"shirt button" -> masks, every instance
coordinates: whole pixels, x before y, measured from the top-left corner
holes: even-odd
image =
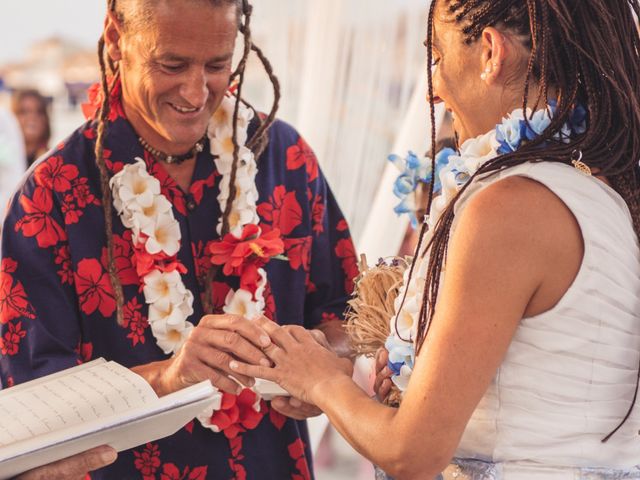
[[[197,207],[196,203],[193,199],[189,199],[186,205],[189,212],[193,212],[196,208]]]

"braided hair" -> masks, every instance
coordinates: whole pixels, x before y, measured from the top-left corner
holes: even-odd
[[[109,185],[110,176],[106,164],[104,154],[104,145],[108,127],[108,121],[111,105],[110,99],[119,76],[119,66],[106,53],[104,36],[98,41],[98,56],[100,69],[102,101],[97,118],[97,135],[95,149],[96,163],[99,171],[107,246],[107,269],[117,305],[117,323],[123,325],[124,292],[116,268],[114,251],[112,194]],[[274,93],[274,102],[268,115],[264,118],[256,114],[259,124],[254,134],[247,142],[247,148],[252,149],[257,159],[268,145],[268,132],[275,119],[281,96],[279,82],[270,63],[260,48],[253,43],[250,26],[253,8],[248,0],[206,0],[213,6],[236,5],[238,10],[238,25],[244,39],[243,55],[230,78],[230,84],[237,81],[236,95],[238,99],[233,117],[233,126],[234,160],[231,173],[230,192],[230,199],[234,199],[236,195],[235,181],[239,164],[239,145],[237,139],[237,124],[240,101],[253,108],[241,98],[247,62],[251,51],[257,55],[265,70],[272,84]],[[126,13],[117,0],[108,0],[108,11],[124,24],[128,21],[146,21],[144,15],[136,19],[127,17]],[[209,314],[212,310],[212,284],[218,269],[213,266],[208,272],[204,297],[204,310]],[[223,236],[229,232],[229,218],[233,204],[229,201],[223,215]],[[136,3],[144,3],[146,0],[132,0]]]
[[[529,162],[549,161],[569,164],[580,153],[584,163],[607,178],[629,207],[635,232],[640,237],[639,165],[640,155],[640,83],[640,39],[634,15],[640,15],[640,0],[433,0],[429,10],[426,46],[429,66],[433,57],[434,13],[437,6],[444,12],[445,21],[451,21],[460,26],[466,44],[477,42],[485,28],[494,27],[511,32],[523,40],[529,51],[526,75],[522,89],[522,106],[524,111],[541,103],[546,106],[549,91],[557,93],[557,108],[550,125],[541,135],[515,152],[499,156],[483,164],[446,208],[435,227],[426,249],[420,249],[428,226],[422,226],[417,252],[429,252],[428,267],[416,337],[416,351],[421,351],[433,320],[456,205],[461,196],[477,177],[493,175],[507,168]],[[587,130],[566,143],[555,139],[578,103],[588,111]],[[428,68],[428,91],[432,124],[432,143],[435,147],[435,117],[432,70]],[[635,393],[629,410],[622,421],[603,441],[607,441],[628,419],[636,402],[640,377],[640,367]],[[534,101],[530,101],[532,80],[538,87]],[[429,209],[433,199],[433,184],[429,199]],[[539,148],[545,144],[544,154]]]

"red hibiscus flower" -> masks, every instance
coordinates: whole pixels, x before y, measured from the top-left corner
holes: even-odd
[[[277,321],[276,308],[275,300],[272,291],[270,283],[267,280],[267,284],[264,292],[265,306],[264,315],[268,318],[273,321]]]
[[[69,249],[68,245],[64,245],[54,250],[54,260],[55,264],[61,266],[57,273],[59,276],[63,284],[73,284],[73,274],[71,261]]]
[[[74,351],[80,357],[78,360],[78,365],[88,361],[92,359],[93,353],[93,344],[90,342],[83,343],[79,341],[78,345]]]
[[[97,309],[106,319],[114,313],[116,306],[111,283],[109,277],[98,260],[94,259],[84,259],[78,263],[78,268],[75,277],[76,290],[79,296],[80,307],[84,313],[88,315],[93,314]]]
[[[19,344],[22,338],[26,337],[26,331],[22,329],[22,322],[18,322],[17,324],[8,323],[8,330],[0,340],[0,352],[4,355],[12,356],[17,354],[19,350]]]
[[[312,236],[306,236],[308,237],[296,238],[285,238],[284,241],[286,255],[289,259],[290,265],[293,270],[297,270],[302,267],[305,271],[309,271],[311,256]]]
[[[314,200],[312,209],[313,231],[317,234],[315,235],[320,235],[324,230],[325,205],[322,196],[318,195]]]
[[[269,410],[269,416],[270,420],[277,430],[282,430],[283,427],[286,422],[287,419],[288,418],[271,407]]]
[[[139,285],[139,277],[133,262],[132,232],[127,230],[122,237],[113,234],[113,252],[115,265],[118,276],[123,285]],[[108,263],[108,254],[106,246],[102,251],[101,261],[106,270]]]
[[[238,396],[224,392],[220,409],[214,412],[211,418],[211,423],[221,430],[227,438],[231,439],[236,438],[241,432],[256,428],[261,421],[265,414],[266,406],[263,400],[260,403],[260,411],[256,411],[253,407],[257,400],[257,394],[249,389],[244,389]]]
[[[64,159],[60,156],[53,156],[37,166],[34,172],[34,178],[37,185],[60,193],[64,193],[72,188],[72,182],[78,177],[79,173],[78,168],[74,165],[68,164],[64,164]]]
[[[324,323],[338,321],[340,321],[340,319],[335,313],[331,312],[323,312],[322,315],[321,322]]]
[[[337,231],[342,232],[344,232],[348,230],[348,225],[345,219],[341,219],[337,224],[336,227]]]
[[[181,215],[186,216],[188,215],[185,195],[176,182],[167,172],[161,164],[154,159],[154,158],[149,152],[145,151],[144,154],[144,160],[146,164],[148,173],[154,177],[160,182],[161,188],[161,193],[170,201],[173,206]]]
[[[26,214],[26,215],[17,222],[15,226],[15,232],[21,231],[25,237],[36,237],[39,248],[46,248],[54,246],[67,239],[66,233],[60,225],[49,215],[53,207],[52,192],[42,187],[36,187],[34,191],[33,199],[29,199],[25,194],[20,197],[20,203]]]
[[[216,172],[210,175],[207,179],[195,181],[190,188],[190,192],[196,204],[198,205],[201,203],[204,193],[205,187],[211,188],[215,185]]]
[[[124,305],[123,312],[123,327],[128,328],[131,332],[126,336],[131,340],[134,347],[139,344],[144,344],[146,339],[145,334],[149,326],[148,319],[142,315],[142,305],[138,302],[137,298],[134,298]]]
[[[357,258],[354,245],[350,239],[340,239],[337,244],[335,250],[337,256],[342,259],[342,267],[345,274],[345,291],[349,294],[353,292],[355,279],[359,274],[359,270],[357,262]]]
[[[12,274],[17,270],[17,262],[9,258],[2,259],[0,270],[0,323],[5,324],[17,318],[24,317],[31,319],[35,318],[34,310],[29,302],[23,286],[19,281],[14,281]]]
[[[88,99],[88,103],[82,104],[81,106],[83,114],[87,120],[95,120],[102,105],[103,101],[102,87],[100,83],[95,83],[87,90]],[[111,89],[110,100],[109,98],[110,109],[108,117],[108,120],[112,122],[119,118],[126,118],[121,101],[121,81],[118,79]],[[108,78],[107,82],[109,86],[113,83],[113,78]]]
[[[228,234],[221,240],[210,242],[208,248],[211,254],[211,263],[215,265],[224,265],[223,272],[227,276],[232,275],[243,276],[246,270],[248,275],[253,274],[255,269],[265,265],[271,258],[284,252],[284,244],[277,229],[271,231],[260,236],[260,228],[256,225],[250,224],[245,226],[240,239],[236,238],[233,234]]]
[[[272,227],[281,231],[283,235],[289,235],[298,226],[302,223],[303,214],[302,209],[296,197],[295,191],[287,192],[284,185],[280,185],[275,188],[273,194],[269,199],[269,202],[262,203],[257,208],[258,213],[264,220],[272,225]]]
[[[155,480],[155,474],[157,470],[161,465],[159,448],[157,444],[147,443],[143,451],[142,452],[134,451],[135,460],[134,463],[136,469],[141,472],[144,480],[148,480],[152,479]]]
[[[287,150],[287,169],[291,170],[295,170],[305,165],[309,183],[315,180],[318,176],[319,169],[317,159],[314,153],[310,147],[302,137],[300,137],[296,145],[290,146]]]
[[[305,454],[304,445],[301,439],[298,439],[288,446],[288,450],[289,454],[292,459],[296,460],[296,468],[298,469],[298,473],[292,475],[292,479],[299,480],[308,480],[311,478],[309,469]]]

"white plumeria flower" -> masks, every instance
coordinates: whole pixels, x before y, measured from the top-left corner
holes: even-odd
[[[169,301],[173,303],[180,303],[186,295],[187,290],[182,281],[181,274],[177,271],[166,273],[156,270],[144,276],[144,284],[143,291],[147,303],[154,303],[163,300]]]
[[[134,205],[130,205],[130,222],[133,225],[127,228],[134,228],[140,231],[149,231],[155,224],[157,219],[161,216],[166,216],[170,218],[174,218],[171,204],[164,195],[158,195],[154,197],[152,204],[148,207],[144,208],[136,204]]]
[[[173,302],[167,298],[160,299],[150,304],[149,309],[149,324],[155,324],[173,326],[180,325],[193,314],[193,294],[187,290],[182,299]]]
[[[182,324],[172,326],[168,328],[160,324],[151,324],[152,332],[157,341],[157,345],[162,349],[165,354],[168,354],[179,351],[186,341],[194,328],[193,324],[189,322],[183,322]]]
[[[254,301],[252,293],[243,289],[239,289],[235,292],[231,291],[227,294],[223,311],[228,314],[235,315],[251,320],[255,319],[261,316],[262,312],[257,302]]]
[[[110,180],[110,187],[115,190],[114,200],[114,206],[119,213],[130,204],[135,204],[141,208],[146,208],[151,207],[155,196],[160,195],[161,189],[159,181],[147,173],[145,164],[142,159],[138,158],[135,164],[127,165],[117,174]]]
[[[172,214],[162,214],[157,217],[154,224],[149,224],[146,229],[140,230],[148,236],[148,238],[145,244],[145,249],[149,254],[154,255],[163,252],[168,256],[172,256],[176,255],[180,248],[181,233],[179,224]]]

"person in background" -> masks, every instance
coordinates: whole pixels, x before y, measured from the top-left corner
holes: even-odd
[[[31,166],[37,158],[47,152],[51,135],[50,119],[48,109],[48,101],[40,92],[34,89],[26,89],[24,90],[17,90],[12,97],[12,110],[18,121],[23,134],[27,161],[27,165]]]
[[[2,230],[2,222],[9,199],[25,170],[25,157],[24,144],[18,123],[10,111],[0,107],[0,233]]]

